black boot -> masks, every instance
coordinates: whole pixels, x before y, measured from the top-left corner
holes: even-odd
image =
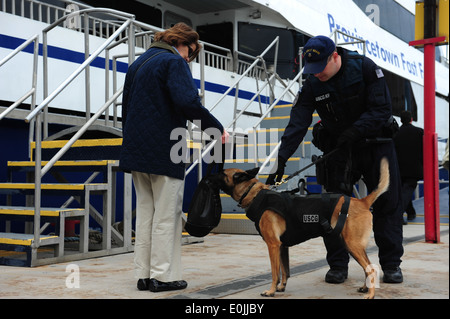
[[[328,283],[342,283],[347,279],[348,275],[348,269],[340,268],[331,268],[327,273],[325,277],[325,281]]]
[[[396,268],[387,269],[383,269],[384,274],[383,278],[383,282],[386,283],[402,283],[403,281],[403,276],[400,267],[396,267]]]

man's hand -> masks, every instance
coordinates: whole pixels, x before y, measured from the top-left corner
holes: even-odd
[[[337,147],[340,148],[349,148],[356,142],[360,139],[361,139],[361,135],[359,131],[354,127],[349,127],[351,128],[346,129],[339,137],[337,141]]]
[[[283,177],[284,171],[286,164],[286,160],[280,157],[278,157],[277,161],[275,164],[277,168],[276,172],[272,174],[271,173],[267,179],[266,184],[270,185],[274,185],[276,183],[274,182],[279,182],[281,181]]]

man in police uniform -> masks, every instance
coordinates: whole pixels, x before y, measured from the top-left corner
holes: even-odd
[[[303,72],[309,75],[296,100],[292,109],[289,123],[281,140],[281,145],[278,155],[277,171],[269,176],[267,183],[271,184],[282,179],[286,162],[297,149],[312,122],[312,114],[316,109],[321,121],[314,129],[314,144],[326,154],[336,148],[340,148],[326,161],[324,185],[328,192],[338,192],[351,195],[353,184],[362,176],[370,193],[377,186],[381,159],[386,156],[389,162],[390,178],[389,190],[378,199],[373,206],[373,226],[376,244],[379,248],[379,261],[384,273],[383,280],[389,283],[399,283],[403,281],[400,265],[403,251],[401,183],[394,145],[387,133],[388,123],[393,120],[390,96],[382,70],[370,59],[342,48],[336,48],[335,43],[329,38],[322,35],[309,39],[304,48],[305,67]],[[326,282],[335,283],[343,283],[347,277],[349,257],[342,243],[324,239],[327,250],[327,258],[330,268],[325,277]]]

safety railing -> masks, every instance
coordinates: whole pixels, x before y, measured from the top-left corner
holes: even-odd
[[[42,178],[65,153],[109,107],[122,93],[123,88],[117,90],[109,100],[92,116],[90,110],[89,92],[90,88],[89,75],[89,65],[95,59],[123,32],[127,30],[129,34],[134,34],[134,16],[111,9],[92,8],[70,13],[62,17],[43,30],[43,52],[44,74],[44,99],[25,119],[26,123],[35,120],[35,195],[34,202],[35,206],[34,223],[34,240],[33,245],[37,248],[40,244],[40,220],[41,198],[41,184]],[[48,54],[47,33],[66,20],[74,16],[84,16],[84,22],[88,21],[87,15],[91,14],[99,11],[103,14],[108,14],[123,20],[123,24],[101,45],[92,53],[90,53],[89,46],[89,31],[88,23],[85,24],[85,48],[86,58],[84,62],[65,80],[51,93],[47,95],[48,89]],[[49,103],[57,97],[78,75],[85,71],[86,87],[86,123],[52,158],[44,167],[42,167],[42,159],[41,148],[43,125],[46,129],[46,124],[45,114]],[[128,55],[130,65],[134,60],[134,37],[130,37],[128,43]],[[104,62],[109,65],[109,59]],[[45,137],[48,132],[44,132]]]
[[[266,75],[266,80],[260,88],[259,85],[259,78],[256,79],[258,87],[257,91],[242,109],[237,114],[237,105],[235,101],[235,113],[232,120],[228,125],[224,127],[227,131],[231,129],[231,142],[234,143],[235,127],[237,121],[242,115],[247,114],[246,111],[252,104],[257,97],[259,97],[268,85],[270,87],[271,95],[274,95],[274,81],[277,80],[281,81],[286,88],[278,98],[272,101],[266,112],[260,115],[258,120],[254,127],[254,130],[260,124],[262,120],[268,116],[275,106],[288,92],[292,93],[290,90],[302,74],[300,73],[287,85],[277,76],[276,72],[270,74],[263,57],[273,48],[275,48],[275,60],[274,71],[276,71],[277,56],[279,37],[276,37],[272,43],[262,52],[260,56],[256,57],[254,61],[241,75],[232,86],[229,87],[210,109],[212,112],[234,88],[236,91],[236,98],[239,90],[239,83],[247,76],[257,68],[260,62]],[[193,169],[202,162],[203,158],[209,154],[217,142],[217,140],[213,140],[205,146],[203,151],[199,153],[197,157],[186,171],[187,176]],[[198,171],[198,180],[202,178],[200,168]],[[257,142],[253,143],[256,150],[258,144]],[[233,158],[233,153],[229,155]],[[233,152],[233,148],[231,148],[231,152]]]
[[[329,37],[334,39],[336,46],[349,45],[357,44],[358,46],[361,45],[362,47],[363,55],[365,55],[366,51],[366,42],[364,39],[349,35],[335,28],[334,28]],[[342,34],[343,38],[348,38],[354,40],[352,41],[348,40],[350,41],[338,42],[340,34],[341,36]]]
[[[238,94],[238,90],[239,84],[245,77],[249,75],[256,66],[262,61],[264,61],[263,58],[266,53],[275,46],[275,50],[278,51],[278,47],[279,37],[276,37],[274,41],[262,52],[260,56],[258,56],[255,60],[241,75],[235,82],[232,86],[230,86],[227,90],[216,102],[209,110],[212,111],[219,105],[230,92],[234,89],[236,90],[236,94]],[[275,66],[277,62],[275,58]],[[276,72],[276,70],[273,71]]]
[[[0,62],[0,67],[4,65],[14,57],[20,52],[26,48],[32,43],[34,44],[33,55],[33,61],[32,78],[31,89],[27,92],[15,102],[0,114],[0,120],[4,118],[11,112],[27,99],[31,96],[32,98],[31,106],[33,109],[36,99],[36,86],[37,82],[38,62],[39,40],[39,36],[40,35],[36,34],[23,43],[4,58]]]
[[[67,0],[60,0],[67,5],[64,7],[36,0],[0,0],[0,11],[42,22],[50,24],[59,19],[66,16],[67,14],[92,7],[77,1]],[[91,34],[104,38],[108,38],[113,33],[114,33],[121,24],[119,20],[106,20],[100,17],[90,17],[89,20],[90,30]],[[81,30],[83,21],[82,23],[80,16],[75,15],[64,21],[63,26],[70,29]]]
[[[0,121],[4,118],[11,112],[15,109],[31,96],[31,100],[30,107],[32,111],[36,104],[37,75],[38,71],[39,40],[39,36],[40,35],[36,34],[23,43],[4,58],[0,62],[0,67],[4,65],[14,57],[20,52],[26,48],[33,42],[33,63],[32,74],[31,89],[5,110],[0,114]],[[31,142],[33,133],[32,129],[32,125],[30,125],[29,140]]]

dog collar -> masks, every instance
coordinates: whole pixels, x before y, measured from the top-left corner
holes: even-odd
[[[252,184],[251,184],[244,194],[241,197],[238,202],[238,207],[244,208],[241,205],[241,204],[243,200],[248,194],[252,188],[256,183],[256,182]]]

